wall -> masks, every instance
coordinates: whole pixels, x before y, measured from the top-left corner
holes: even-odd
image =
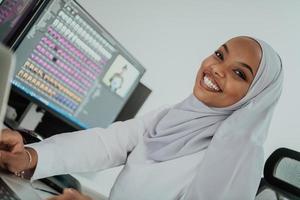
[[[156,0],[149,1],[143,0],[129,0],[125,1],[107,0],[78,0],[83,6],[89,12],[148,69],[142,80],[153,92],[138,114],[143,114],[163,104],[172,104],[178,102],[191,93],[196,73],[202,59],[213,52],[221,44],[233,36],[242,35],[248,35],[260,38],[271,44],[280,54],[284,64],[285,76],[284,90],[280,101],[275,112],[267,141],[265,145],[266,156],[279,147],[288,147],[300,151],[300,134],[298,113],[299,111],[300,93],[300,63],[299,59],[300,31],[300,13],[300,1],[296,0],[277,1],[271,0],[263,0],[241,1],[236,0],[222,1],[212,0],[208,1],[200,0],[166,0],[162,1]],[[119,168],[96,174],[86,174],[79,178],[91,187],[107,195],[120,168]]]

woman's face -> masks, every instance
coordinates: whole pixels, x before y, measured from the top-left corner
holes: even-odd
[[[203,61],[197,74],[196,81],[193,92],[198,99],[208,106],[215,107],[224,107],[232,105],[237,102],[245,96],[257,72],[262,54],[259,44],[255,41],[246,37],[237,37],[230,40],[217,49],[213,54],[208,57]]]

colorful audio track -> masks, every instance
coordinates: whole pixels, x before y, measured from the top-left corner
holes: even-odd
[[[70,111],[75,111],[82,100],[82,98],[78,96],[71,91],[58,81],[57,80],[57,79],[50,75],[46,72],[29,61],[27,61],[21,70],[17,73],[17,77],[24,82],[39,90],[39,91],[56,100],[56,102],[62,105],[68,109]]]
[[[31,86],[51,100],[62,106],[71,113],[75,113],[97,81],[107,63],[112,57],[112,55],[116,50],[101,36],[79,15],[75,9],[69,6],[64,6],[58,13],[50,26],[46,27],[46,31],[42,36],[22,67],[17,73],[17,78],[21,81]]]
[[[65,36],[71,41],[80,49],[91,56],[98,62],[102,62],[104,63],[112,57],[112,54],[115,50],[113,46],[112,46],[101,36],[77,13],[76,9],[69,6],[66,6],[64,10],[60,11],[58,14],[59,17],[54,21],[53,26],[57,26],[58,30],[61,30],[61,33]]]

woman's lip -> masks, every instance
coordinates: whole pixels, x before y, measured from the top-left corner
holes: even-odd
[[[207,73],[203,72],[200,82],[200,85],[207,90],[213,92],[217,93],[222,92],[222,91],[219,85],[212,77],[210,74],[211,73]],[[214,80],[214,81],[217,85],[219,89],[219,91],[217,91],[213,89],[208,87],[204,82],[204,78],[207,74],[209,77],[210,78]]]
[[[211,88],[210,89],[207,85],[206,87],[206,84],[205,84],[203,79],[201,79],[200,82],[201,87],[208,91],[216,93],[222,92],[220,91],[222,90],[218,91],[215,90]]]

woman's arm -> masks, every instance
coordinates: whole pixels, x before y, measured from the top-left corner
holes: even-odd
[[[2,129],[0,133],[0,168],[5,169],[22,177],[26,178],[30,178],[32,175],[36,166],[37,162],[37,154],[35,150],[31,148],[24,148],[23,138],[19,132],[8,129]]]
[[[127,158],[128,152],[132,151],[138,141],[139,135],[142,135],[144,131],[144,125],[141,118],[136,118],[122,122],[116,122],[114,123],[106,129],[100,128],[96,128],[80,131],[55,135],[41,142],[28,145],[26,146],[34,149],[37,153],[38,157],[37,165],[33,175],[32,180],[38,179],[59,174],[64,174],[68,173],[81,172],[96,171],[124,164]]]

